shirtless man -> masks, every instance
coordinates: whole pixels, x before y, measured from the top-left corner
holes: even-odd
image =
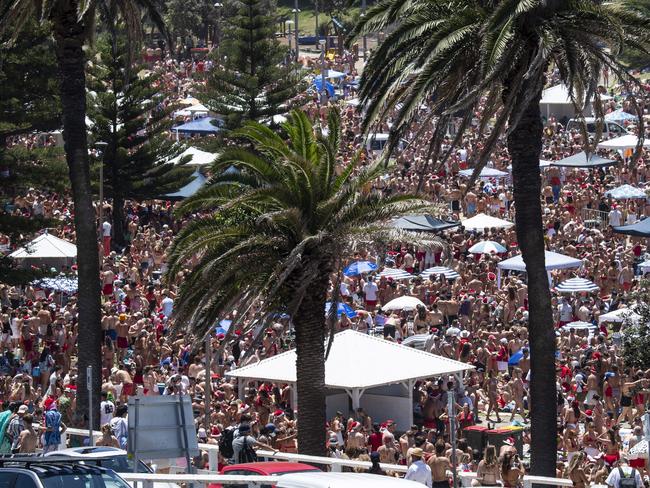
[[[395,440],[393,435],[387,432],[385,432],[382,439],[383,443],[377,450],[379,454],[381,463],[386,463],[393,464],[397,462],[397,450],[394,446],[395,444]]]
[[[438,441],[435,445],[435,455],[433,455],[428,459],[427,463],[431,469],[432,475],[432,488],[449,488],[449,479],[446,472],[451,469],[451,464],[449,460],[445,455],[446,447],[445,443]]]
[[[513,373],[513,377],[509,385],[512,398],[511,399],[515,402],[510,421],[511,422],[513,421],[518,410],[520,411],[520,414],[527,424],[528,420],[525,415],[523,400],[524,392],[524,385],[522,379],[522,371],[518,368],[514,368]]]
[[[586,405],[593,406],[595,402],[594,401],[594,396],[598,394],[599,385],[598,384],[598,378],[596,374],[595,370],[592,369],[588,377],[586,386],[587,394],[584,402]]]
[[[24,428],[19,435],[18,445],[19,447],[19,453],[35,453],[38,441],[38,435],[33,428],[33,416],[30,414],[25,414],[23,418]]]
[[[129,325],[126,320],[126,314],[119,314],[119,320],[116,326],[117,338],[118,356],[120,360],[124,359],[127,350],[129,346],[128,334],[129,330]]]
[[[120,398],[123,403],[127,403],[128,397],[135,393],[133,381],[130,374],[124,367],[120,366],[120,368],[115,374],[116,379],[122,384],[122,389],[121,393]]]

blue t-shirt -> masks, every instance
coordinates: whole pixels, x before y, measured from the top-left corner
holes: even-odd
[[[60,424],[61,426],[61,415],[58,411],[54,410],[50,410],[45,413],[45,425],[48,430],[44,434],[45,445],[57,445],[61,443]]]

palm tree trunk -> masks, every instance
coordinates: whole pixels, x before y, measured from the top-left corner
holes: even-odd
[[[513,171],[514,197],[516,205],[516,230],[518,243],[522,253],[528,277],[529,333],[531,365],[531,377],[529,406],[532,418],[531,433],[531,475],[556,476],[556,466],[557,426],[556,401],[555,350],[556,342],[553,323],[548,279],[545,267],[544,240],[541,207],[541,180],[539,160],[541,154],[543,129],[539,104],[542,89],[537,89],[534,97],[528,104],[522,117],[508,137],[508,148],[512,161]],[[525,83],[518,98],[522,100],[531,88]]]
[[[325,304],[328,282],[328,273],[321,273],[326,278],[316,286],[310,287],[293,320],[296,331],[298,419],[298,450],[301,454],[321,456],[326,455],[325,444],[326,424],[325,401],[325,366],[324,359],[325,349],[324,345],[325,337]]]
[[[85,69],[85,56],[82,49],[85,37],[84,26],[77,19],[77,0],[59,2],[53,21],[56,52],[60,73],[60,92],[62,106],[65,150],[73,194],[77,252],[79,290],[78,295],[78,389],[76,418],[88,418],[88,395],[86,387],[86,366],[93,365],[93,404],[99,406],[101,381],[101,327],[98,243],[91,189],[85,119],[86,112]],[[99,426],[99,408],[93,410],[94,426]]]

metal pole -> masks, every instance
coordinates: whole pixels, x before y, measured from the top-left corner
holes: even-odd
[[[294,24],[295,46],[295,61],[298,62],[299,60],[299,22],[298,18],[299,14],[299,9],[298,0],[295,0],[294,7]]]
[[[326,84],[326,64],[325,59],[326,47],[327,41],[323,42],[320,42],[321,46],[321,91],[324,95],[324,101],[328,100],[328,95]]]
[[[364,35],[362,38],[362,41],[363,57],[365,63],[367,56],[367,37]],[[365,18],[367,9],[366,0],[362,0],[361,11],[362,9],[361,14],[362,18]]]
[[[211,335],[212,334],[208,333],[205,343],[205,352],[206,384],[204,395],[205,409],[205,414],[204,427],[208,433],[210,427],[211,394],[211,362],[212,358],[211,343]]]
[[[89,446],[94,446],[95,444],[93,433],[93,403],[92,399],[93,395],[93,378],[92,380],[93,373],[93,369],[92,365],[88,365],[86,371],[86,381],[89,400],[88,402],[89,406]]]
[[[456,436],[456,431],[454,407],[455,403],[455,390],[448,391],[448,404],[447,411],[449,419],[450,433],[450,440],[452,448],[451,455],[453,483],[454,488],[458,487],[457,473]]]
[[[103,179],[104,156],[103,152],[100,164],[99,175],[99,222],[100,234],[103,240],[103,185],[104,177]]]

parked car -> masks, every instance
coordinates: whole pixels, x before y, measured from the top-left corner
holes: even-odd
[[[422,488],[422,484],[417,482],[393,477],[362,473],[352,473],[321,472],[317,473],[306,473],[288,474],[280,478],[276,488]]]
[[[130,488],[130,485],[112,470],[97,466],[88,465],[78,459],[68,456],[51,456],[45,457],[33,455],[6,455],[0,457],[0,487],[5,488],[85,488],[89,487],[98,488]]]
[[[602,132],[602,139],[608,139],[622,136],[629,133],[624,127],[615,122],[609,121],[603,121]],[[585,121],[587,132],[590,136],[594,136],[596,132],[596,119],[592,117],[585,117]],[[582,122],[578,119],[570,119],[567,124],[566,130],[570,131],[574,130],[580,134],[580,127]]]
[[[283,462],[272,462],[267,462],[245,463],[225,466],[221,471],[221,474],[228,475],[257,476],[276,476],[281,477],[285,475],[290,474],[309,472],[321,472],[319,469],[313,466],[301,463]],[[220,484],[211,484],[208,488],[248,488],[248,484],[236,485],[228,485],[224,487]],[[262,485],[262,488],[274,488],[274,485]]]
[[[100,466],[111,470],[117,473],[134,473],[134,460],[128,457],[127,451],[113,447],[103,446],[95,446],[91,447],[82,447],[70,448],[52,452],[44,456],[71,457],[77,459],[85,465],[89,465]],[[137,473],[153,473],[154,470],[139,460]],[[177,484],[165,482],[154,482],[154,488],[179,488]],[[0,488],[4,487],[0,483]]]

